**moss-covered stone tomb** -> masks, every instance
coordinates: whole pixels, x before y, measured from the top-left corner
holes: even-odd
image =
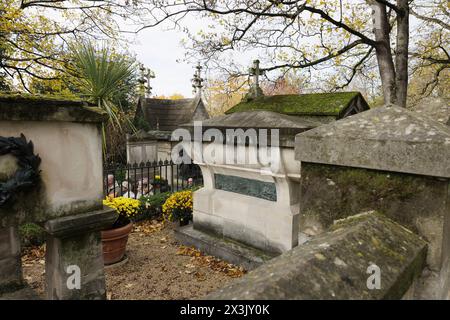
[[[340,219],[368,210],[375,210],[401,224],[427,241],[428,245],[426,268],[421,278],[414,285],[416,298],[448,298],[450,281],[449,267],[450,251],[450,195],[449,191],[450,165],[450,127],[427,116],[394,106],[386,106],[370,110],[334,123],[322,126],[296,136],[296,159],[301,161],[301,180],[299,230],[308,234],[317,236],[331,226],[336,219]]]
[[[295,144],[295,158],[301,162],[298,230],[310,237],[307,241],[273,259],[226,287],[210,295],[211,299],[434,299],[450,299],[450,127],[426,115],[389,105],[367,111],[297,134]]]

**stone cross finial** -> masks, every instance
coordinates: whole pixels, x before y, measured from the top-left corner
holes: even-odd
[[[259,76],[264,74],[264,71],[260,69],[260,62],[259,60],[255,60],[254,59],[253,64],[249,71],[249,74],[253,76],[253,86],[258,87],[259,87]]]
[[[150,80],[156,77],[153,71],[149,69],[147,69],[146,78],[147,82],[147,86],[146,97],[150,97],[152,88],[150,84]]]
[[[204,80],[201,76],[201,71],[202,67],[199,62],[195,68],[196,68],[196,70],[193,77],[192,82],[193,89],[194,93],[199,93],[200,95],[203,86],[203,82]]]
[[[146,91],[145,84],[146,80],[144,74],[145,76],[145,68],[143,64],[141,63],[139,63],[140,77],[138,80],[139,86],[138,90],[139,92],[139,96],[145,96],[145,89]]]
[[[246,97],[246,99],[250,98],[254,99],[259,97],[264,95],[263,94],[262,90],[259,86],[259,76],[264,74],[265,70],[261,69],[259,63],[260,65],[260,60],[254,60],[253,63],[252,67],[249,68],[249,75],[253,77],[253,82],[251,85],[249,93]]]
[[[152,88],[150,85],[150,79],[155,78],[155,74],[154,73],[151,69],[147,68],[141,63],[139,65],[141,76],[138,81],[139,83],[139,95],[143,97],[150,97]]]

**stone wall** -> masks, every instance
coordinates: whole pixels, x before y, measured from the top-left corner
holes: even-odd
[[[448,188],[449,184],[448,180],[424,176],[356,168],[308,163],[302,162],[301,198],[299,226],[300,231],[310,235],[318,234],[333,224],[334,220],[343,218],[368,210],[377,210],[422,236],[429,244],[428,263],[432,269],[440,270],[442,254],[450,249],[449,247],[443,247],[443,241],[445,218],[448,213],[447,204],[450,200]]]

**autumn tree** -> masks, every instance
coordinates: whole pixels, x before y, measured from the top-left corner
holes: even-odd
[[[414,59],[412,65],[412,77],[411,81],[412,87],[411,98],[414,100],[434,93],[444,97],[450,98],[450,11],[450,2],[446,0],[417,0],[412,4],[411,14],[418,19],[419,23],[417,31],[414,35],[417,45],[411,51],[411,55]]]
[[[153,98],[158,99],[165,99],[176,100],[185,99],[184,95],[183,95],[180,93],[172,93],[174,94],[166,95],[157,95]]]
[[[223,78],[216,77],[208,80],[204,91],[208,108],[208,112],[211,116],[220,115],[241,101],[244,96],[248,92],[247,77],[221,77]]]
[[[243,0],[219,0],[215,1],[193,0],[186,0],[178,2],[160,2],[153,8],[154,18],[146,27],[151,27],[170,20],[180,26],[183,17],[191,13],[216,22],[214,26],[210,27],[199,34],[190,34],[193,51],[201,54],[208,60],[223,66],[225,54],[234,50],[249,51],[256,48],[265,53],[266,71],[293,69],[302,69],[312,74],[314,79],[325,75],[335,77],[335,89],[342,89],[356,79],[363,80],[377,75],[380,81],[385,103],[395,103],[402,106],[406,106],[410,52],[409,50],[410,28],[409,20],[412,0],[336,0],[332,1],[318,0],[271,0],[265,1]],[[326,68],[331,68],[333,72],[328,72]]]
[[[54,0],[1,0],[0,5],[0,78],[4,81],[11,83],[18,81],[24,89],[30,91],[30,79],[34,79],[35,83],[42,79],[44,85],[51,84],[51,80],[60,79],[65,72],[65,68],[68,60],[68,44],[72,42],[78,43],[81,39],[119,41],[121,32],[121,22],[126,20],[131,24],[138,21],[143,12],[138,9],[137,1],[126,1]]]
[[[306,86],[306,79],[304,79],[295,73],[291,72],[287,72],[289,73],[283,74],[278,77],[273,81],[263,81],[262,85],[262,89],[265,95],[271,95],[292,94],[299,94],[303,92]]]

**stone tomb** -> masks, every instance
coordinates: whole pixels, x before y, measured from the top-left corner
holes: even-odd
[[[296,159],[301,161],[301,184],[299,230],[314,236],[326,231],[336,219],[341,219],[368,210],[376,210],[414,232],[428,242],[427,265],[423,275],[412,288],[412,296],[418,298],[449,298],[450,277],[450,195],[449,191],[450,175],[450,127],[433,120],[427,116],[394,106],[386,106],[370,110],[324,126],[319,127],[296,136]],[[372,245],[377,246],[379,242],[373,241]]]
[[[194,162],[200,166],[204,180],[204,187],[194,192],[194,220],[193,225],[180,229],[177,236],[183,242],[250,268],[260,264],[266,259],[295,247],[298,243],[298,213],[299,162],[294,159],[294,134],[316,127],[320,123],[268,111],[255,111],[253,112],[241,112],[218,117],[202,122],[203,139],[200,143],[201,150],[184,146],[190,156],[194,155]],[[249,134],[252,129],[259,141],[256,145],[253,140],[247,140],[246,144],[241,140],[237,143],[236,136],[228,135],[228,141],[212,142],[207,129],[214,129],[225,136],[227,129],[239,129]],[[271,146],[275,149],[273,152],[275,169],[260,161],[251,161],[251,154],[255,155],[259,152],[270,155]],[[271,129],[279,129],[280,146],[270,145]],[[227,146],[235,154],[230,162],[224,152],[223,157],[207,158],[211,154],[220,155]],[[269,141],[266,147],[262,142],[259,129],[266,129]],[[226,239],[227,244],[225,250],[220,250],[222,239]],[[194,134],[194,125],[185,126]],[[245,156],[242,163],[236,159],[241,156]]]
[[[306,240],[304,234],[298,232],[300,163],[294,159],[294,136],[298,133],[368,109],[367,104],[359,92],[349,92],[330,94],[284,95],[266,97],[252,94],[260,90],[253,88],[243,101],[226,112],[226,115],[203,121],[201,131],[204,135],[193,139],[202,143],[200,148],[185,148],[202,170],[204,181],[204,188],[194,193],[194,225],[183,229],[177,233],[180,241],[249,268],[253,268],[274,256],[291,249]],[[224,145],[231,150],[232,155],[225,154],[221,159],[206,159],[209,154],[220,154],[224,152]],[[184,127],[191,131],[191,137],[195,136],[195,122]],[[214,138],[218,130],[222,134],[223,140]],[[278,129],[278,136],[270,136]],[[254,138],[252,143],[248,136],[253,134]],[[237,137],[240,133],[243,138],[239,141]],[[253,87],[259,83],[255,80]]]
[[[97,299],[106,297],[100,230],[112,224],[116,217],[112,209],[104,209],[102,203],[103,194],[102,185],[102,146],[101,125],[105,115],[93,108],[87,108],[85,103],[78,101],[65,101],[54,99],[9,95],[0,97],[0,137],[19,137],[22,133],[34,146],[34,153],[40,156],[40,180],[27,190],[14,193],[9,201],[0,206],[0,292],[10,292],[23,286],[20,258],[20,244],[17,228],[20,224],[31,222],[39,224],[48,232],[46,248],[46,293],[48,299]],[[10,154],[0,156],[0,182],[4,182],[11,178],[19,167],[16,158]],[[66,272],[70,266],[79,268],[81,277],[81,287],[77,289],[68,289],[67,280],[71,273]]]

